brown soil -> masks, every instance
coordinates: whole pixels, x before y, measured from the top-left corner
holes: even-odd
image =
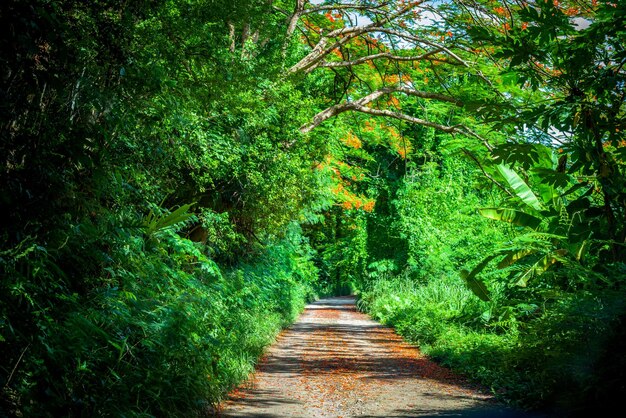
[[[495,403],[487,391],[469,383],[464,379],[425,357],[418,349],[404,342],[392,329],[382,326],[356,310],[354,297],[339,297],[321,300],[310,305],[292,327],[282,333],[261,361],[254,376],[242,387],[231,394],[230,399],[224,403],[221,416],[230,417],[418,417],[528,417],[529,415],[509,409]]]

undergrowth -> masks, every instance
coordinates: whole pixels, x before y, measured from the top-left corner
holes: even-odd
[[[623,345],[619,348],[623,324],[624,302],[618,291],[582,292],[563,296],[557,300],[545,301],[544,306],[516,305],[506,304],[504,300],[479,301],[459,278],[449,277],[420,284],[402,277],[377,281],[361,294],[359,306],[381,322],[392,326],[409,341],[419,346],[425,354],[445,365],[489,387],[500,400],[529,409],[547,409],[564,415],[574,415],[588,413],[590,408],[608,408],[617,401],[611,395],[623,390],[622,378],[624,374]],[[609,370],[610,380],[604,378]]]
[[[7,320],[15,326],[19,318],[38,330],[38,335],[24,348],[23,355],[7,385],[6,414],[26,416],[199,416],[214,408],[226,393],[251,373],[258,358],[280,329],[294,320],[306,302],[314,297],[313,286],[316,272],[296,227],[286,237],[248,261],[222,269],[201,251],[201,246],[181,237],[172,230],[164,230],[153,236],[125,236],[124,245],[117,246],[99,286],[85,296],[58,292],[55,305],[28,308],[26,298],[40,304],[41,296],[26,293],[17,273],[12,283],[5,281],[4,286],[18,307],[27,308],[19,312],[7,312]],[[25,256],[33,263],[45,256],[35,249]],[[4,345],[16,337],[6,325],[3,329]],[[4,269],[12,267],[3,262]]]

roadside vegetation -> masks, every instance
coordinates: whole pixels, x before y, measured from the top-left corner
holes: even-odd
[[[8,34],[1,39],[0,210],[0,416],[201,416],[215,410],[227,392],[243,380],[280,329],[294,320],[306,302],[325,295],[358,293],[361,307],[420,346],[428,355],[492,388],[499,398],[526,408],[548,408],[567,414],[598,412],[623,398],[626,375],[624,336],[626,264],[626,5],[620,1],[339,1],[132,1],[6,0],[0,7],[0,23]]]

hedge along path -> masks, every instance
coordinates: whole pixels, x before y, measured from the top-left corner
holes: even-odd
[[[357,311],[354,297],[338,297],[320,300],[309,305],[296,323],[280,334],[276,342],[261,360],[254,375],[245,385],[233,392],[223,406],[220,416],[231,417],[394,417],[439,416],[495,417],[530,416],[498,405],[486,391],[428,359],[416,348],[406,343],[391,329],[374,322],[366,315]]]

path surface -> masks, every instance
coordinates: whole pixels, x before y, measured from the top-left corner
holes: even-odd
[[[261,361],[253,378],[243,387],[233,393],[230,400],[225,403],[222,417],[331,417],[336,418],[359,417],[530,417],[525,414],[512,411],[496,404],[487,393],[427,359],[419,350],[407,344],[392,330],[373,321],[366,315],[356,311],[353,297],[323,299],[308,306],[297,322],[289,329],[283,332]]]

